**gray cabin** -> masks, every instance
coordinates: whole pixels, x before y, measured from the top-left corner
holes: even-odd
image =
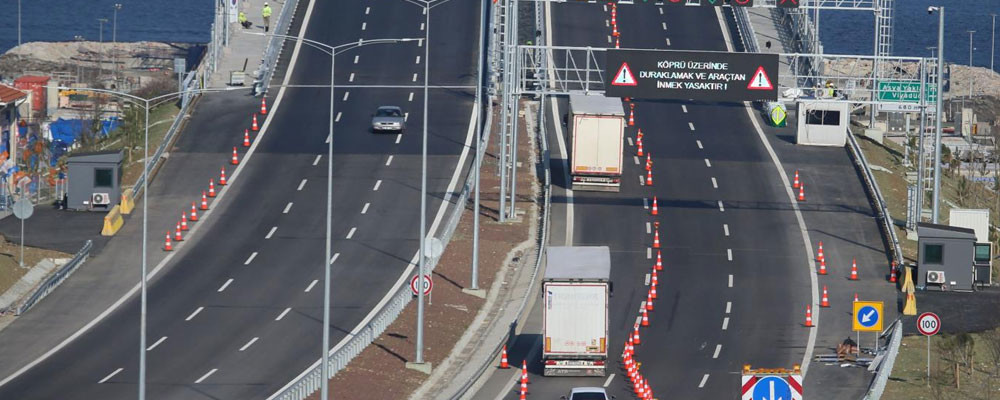
[[[972,291],[975,273],[974,268],[974,259],[976,236],[972,229],[927,223],[918,223],[918,267],[915,272],[916,284],[918,288],[930,290],[949,290]]]
[[[121,196],[122,163],[123,155],[121,151],[106,151],[102,152],[81,153],[70,156],[67,160],[68,175],[67,202],[66,207],[69,209],[99,211],[107,211],[119,203]]]

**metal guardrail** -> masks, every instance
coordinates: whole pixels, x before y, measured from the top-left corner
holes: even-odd
[[[277,63],[277,59],[280,55],[286,40],[279,36],[275,35],[270,37],[258,70],[258,76],[254,83],[254,94],[259,95],[263,94],[269,86]],[[288,29],[298,4],[298,0],[286,0],[280,11],[275,24],[274,32],[282,35],[287,34]]]
[[[863,400],[876,400],[880,399],[892,371],[896,357],[901,343],[903,330],[901,320],[897,319],[890,328],[892,331],[884,359],[879,365],[878,370],[869,387],[868,391],[863,398]]]
[[[69,277],[78,267],[84,263],[89,256],[93,244],[91,240],[87,240],[81,249],[75,254],[73,258],[59,269],[56,273],[51,276],[34,291],[17,309],[15,315],[21,315],[28,310],[47,295]]]
[[[902,266],[903,256],[899,240],[896,234],[890,213],[873,174],[865,157],[861,149],[853,135],[848,127],[847,137],[848,139],[848,146],[852,158],[856,166],[859,170],[865,183],[866,190],[877,213],[883,233],[891,247],[893,253],[892,260]]]
[[[757,43],[754,29],[749,19],[749,15],[747,9],[744,7],[729,7],[729,8],[733,14],[740,39],[746,52],[753,53],[759,52],[759,48]]]

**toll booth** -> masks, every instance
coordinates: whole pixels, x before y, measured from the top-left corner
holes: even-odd
[[[802,145],[842,147],[846,145],[850,113],[850,103],[845,103],[803,99],[797,102],[797,124],[796,143]]]
[[[976,237],[974,230],[968,228],[926,223],[918,223],[918,265],[914,273],[917,280],[916,285],[920,290],[963,291],[972,291],[975,279],[975,270],[974,266]]]
[[[119,203],[121,196],[122,162],[123,158],[122,151],[106,151],[102,152],[80,153],[68,157],[67,162],[68,175],[67,202],[67,209],[95,211],[107,211]]]

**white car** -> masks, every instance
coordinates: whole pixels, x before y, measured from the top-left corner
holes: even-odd
[[[402,133],[405,129],[405,115],[399,107],[393,106],[380,106],[372,116],[371,127],[373,132],[383,132],[388,131]]]
[[[562,396],[561,398],[565,400],[607,400],[614,399],[614,396],[608,396],[604,388],[600,387],[577,387],[572,389],[568,396]]]

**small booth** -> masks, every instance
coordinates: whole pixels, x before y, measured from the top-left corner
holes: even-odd
[[[915,271],[916,285],[918,289],[949,291],[947,290],[971,291],[975,280],[974,259],[976,235],[973,229],[928,223],[918,223],[918,265]]]
[[[122,151],[107,151],[75,154],[67,158],[68,177],[67,202],[66,207],[70,209],[96,211],[107,211],[119,203],[121,196],[122,162],[123,158]]]
[[[844,147],[846,144],[850,113],[850,104],[845,102],[837,102],[801,99],[797,103],[797,124],[796,143],[802,145]]]

